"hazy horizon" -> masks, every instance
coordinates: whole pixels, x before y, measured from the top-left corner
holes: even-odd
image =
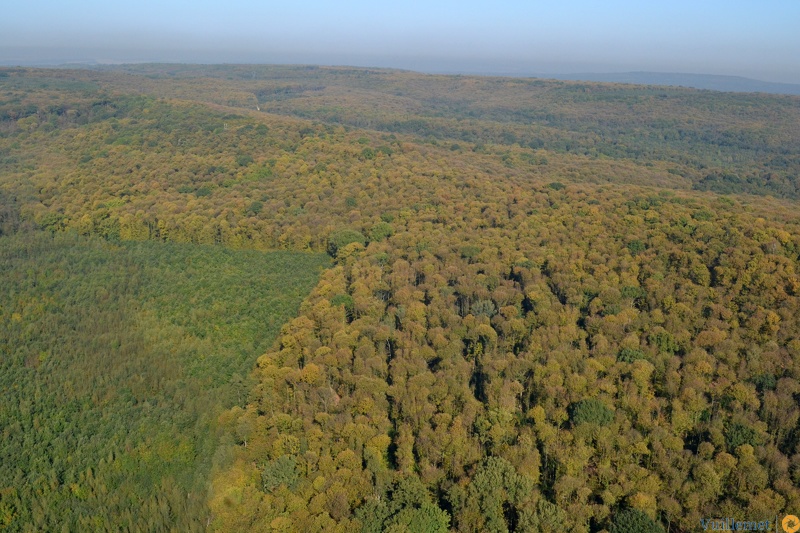
[[[382,6],[360,1],[332,5],[316,0],[305,2],[302,6],[259,4],[246,0],[235,0],[223,6],[207,1],[142,2],[109,4],[93,0],[68,8],[53,0],[10,5],[0,25],[0,64],[124,63],[149,62],[315,64],[400,68],[425,72],[525,75],[648,71],[739,76],[771,82],[800,83],[800,41],[794,26],[800,18],[800,3],[785,1],[754,3],[711,1],[702,3],[679,1],[663,5],[647,5],[619,0],[600,4],[586,0],[551,5],[539,2],[501,2],[489,6],[474,1],[425,3],[412,1],[400,5]]]

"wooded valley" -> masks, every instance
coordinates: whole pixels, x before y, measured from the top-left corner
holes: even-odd
[[[12,531],[62,530],[377,531],[697,531],[701,519],[730,516],[767,521],[800,507],[800,97],[529,79],[426,75],[390,70],[283,66],[157,65],[64,69],[0,69],[0,432],[0,526]]]

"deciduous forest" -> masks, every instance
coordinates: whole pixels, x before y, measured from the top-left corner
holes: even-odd
[[[394,70],[285,66],[159,64],[70,69],[0,69],[0,449],[0,527],[13,531],[447,531],[689,532],[704,518],[732,516],[764,521],[800,507],[800,97],[663,87],[508,78],[426,75]]]

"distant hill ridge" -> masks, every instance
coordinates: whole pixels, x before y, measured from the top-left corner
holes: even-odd
[[[719,91],[736,92],[757,92],[779,94],[800,95],[800,84],[769,82],[735,76],[697,74],[679,73],[632,72],[625,73],[584,73],[547,75],[555,79],[625,83],[648,85],[680,86]]]

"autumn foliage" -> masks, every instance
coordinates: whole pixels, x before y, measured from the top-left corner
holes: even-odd
[[[106,72],[11,71],[1,120],[5,218],[53,232],[71,231],[115,241],[156,240],[245,248],[325,251],[334,260],[270,349],[258,358],[248,401],[219,415],[222,437],[208,495],[212,529],[220,531],[695,531],[701,518],[736,515],[759,521],[800,507],[800,269],[800,223],[796,208],[799,136],[796,98],[548,81],[425,76],[385,71],[269,67],[248,79],[242,68],[141,66]],[[63,100],[63,113],[42,104],[51,92]],[[30,88],[34,77],[55,85]]]

